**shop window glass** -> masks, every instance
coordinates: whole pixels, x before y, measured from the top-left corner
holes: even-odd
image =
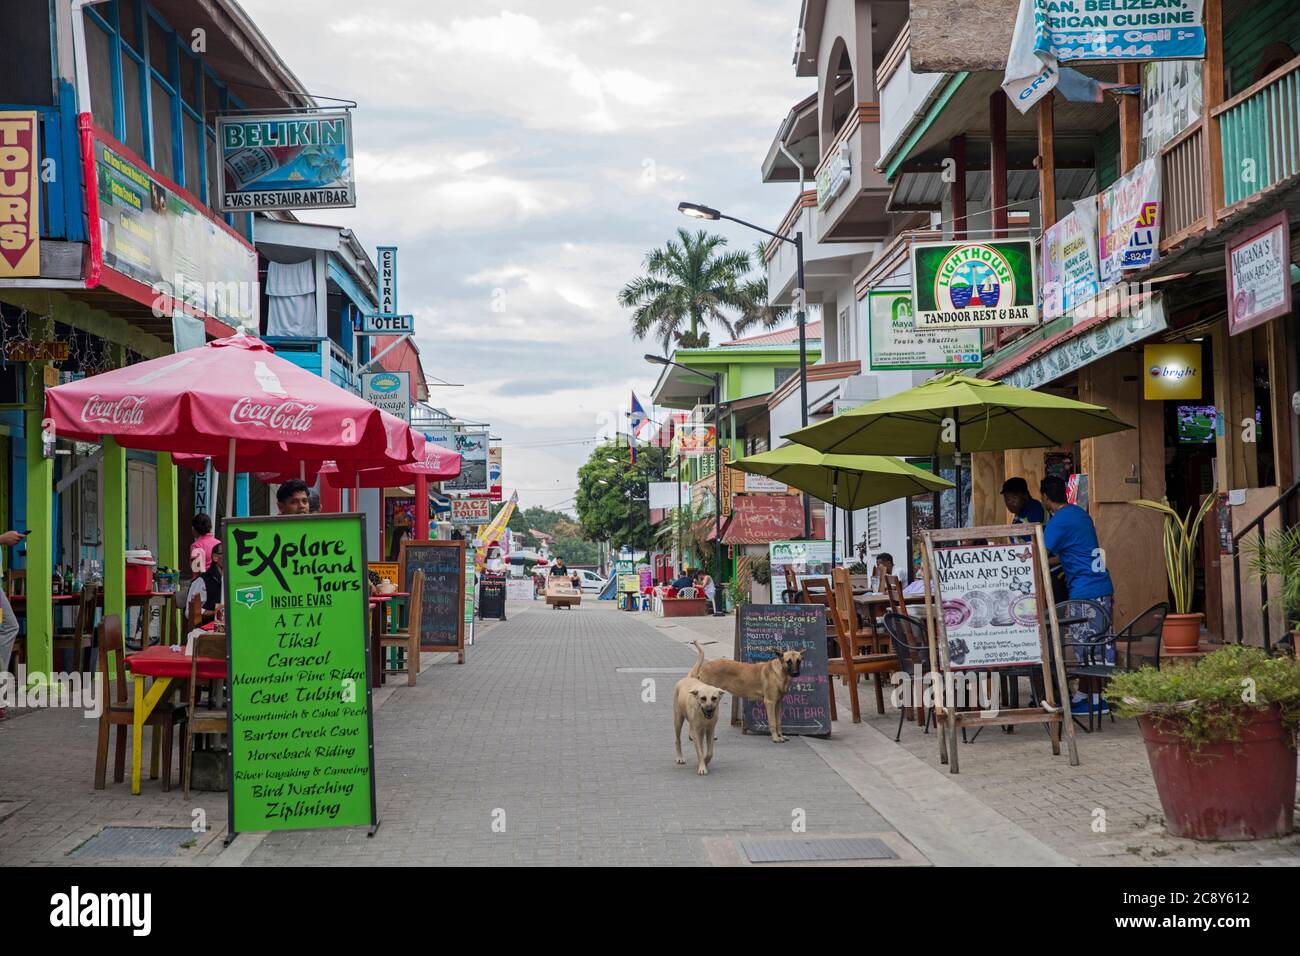
[[[139,23],[137,15],[137,0],[118,0],[119,30],[122,40],[137,52],[142,52],[139,36]]]
[[[174,79],[171,70],[170,48],[172,35],[160,26],[157,21],[149,17],[149,47],[151,68],[169,80]]]
[[[185,174],[185,181],[183,185],[189,190],[197,195],[202,192],[200,166],[200,153],[201,135],[198,124],[192,117],[187,114],[183,116],[183,139]]]
[[[128,54],[123,52],[122,59],[123,110],[125,126],[124,144],[141,156],[144,156],[143,111],[141,101],[141,66]]]
[[[153,168],[166,177],[174,181],[176,178],[174,165],[173,146],[172,100],[170,93],[155,79],[152,84],[152,120]]]
[[[85,26],[92,113],[94,121],[99,127],[111,133],[115,130],[113,107],[111,53],[110,38],[87,12]]]
[[[185,103],[197,111],[200,107],[198,96],[198,66],[196,60],[182,52],[180,56],[180,84],[182,97]]]

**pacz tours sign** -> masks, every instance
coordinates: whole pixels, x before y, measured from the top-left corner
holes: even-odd
[[[358,514],[231,519],[225,524],[224,547],[228,557],[225,596],[229,632],[230,718],[230,832],[348,826],[377,826],[372,718],[368,673],[368,595],[364,554],[364,518]]]

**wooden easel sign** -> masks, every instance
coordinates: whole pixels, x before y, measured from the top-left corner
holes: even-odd
[[[1054,659],[1058,687],[1067,688],[1059,625],[1051,598],[1050,575],[1041,525],[1019,525],[925,531],[922,557],[926,591],[926,618],[931,660],[938,662],[940,685],[935,692],[936,722],[940,730],[941,761],[949,764],[951,773],[958,773],[957,741],[959,729],[972,726],[1048,723],[1053,753],[1059,755],[1061,732],[1064,725],[1071,767],[1079,764],[1072,719],[1057,699],[1051,668]],[[1037,707],[1002,709],[996,696],[1004,669],[1040,666],[1046,700]]]
[[[421,650],[432,652],[456,653],[458,664],[465,664],[466,581],[466,542],[462,540],[402,540],[400,548],[402,590],[409,590],[409,582],[417,569],[424,572],[424,584],[421,599],[421,620],[408,625],[419,629]]]

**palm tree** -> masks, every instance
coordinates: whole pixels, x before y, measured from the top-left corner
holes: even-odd
[[[788,306],[777,306],[768,304],[768,289],[765,266],[765,244],[760,242],[755,244],[753,258],[758,274],[757,278],[745,278],[741,288],[745,299],[754,304],[735,324],[735,331],[738,336],[756,326],[769,331],[788,319],[792,313]]]
[[[690,556],[695,567],[706,566],[712,547],[707,537],[713,528],[711,509],[697,508],[687,499],[680,508],[673,508],[667,519],[655,528],[655,543],[661,550],[672,552],[680,546],[683,553],[678,556],[679,562]]]
[[[751,254],[746,251],[722,251],[727,238],[702,231],[693,234],[679,227],[676,240],[669,240],[663,248],[652,250],[645,259],[646,274],[627,284],[618,295],[619,305],[633,310],[632,327],[634,336],[640,340],[651,334],[661,342],[666,355],[674,337],[681,337],[680,328],[688,322],[692,342],[698,338],[700,322],[720,324],[734,339],[739,323],[752,316],[754,322],[766,307],[766,280],[751,281],[746,278],[751,269]],[[727,313],[739,313],[734,320]]]

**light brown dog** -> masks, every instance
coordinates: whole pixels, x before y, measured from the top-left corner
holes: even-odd
[[[708,775],[707,767],[712,758],[715,738],[714,733],[719,713],[723,690],[687,676],[675,685],[673,703],[676,756],[676,764],[685,765],[680,739],[683,722],[688,723],[690,739],[694,745],[697,756],[697,775]]]
[[[802,651],[787,651],[763,663],[748,664],[725,659],[705,662],[702,647],[696,642],[692,642],[697,648],[699,659],[688,676],[725,690],[737,697],[763,700],[768,718],[771,739],[776,743],[788,740],[781,732],[781,703],[792,679],[799,675],[802,662]]]

